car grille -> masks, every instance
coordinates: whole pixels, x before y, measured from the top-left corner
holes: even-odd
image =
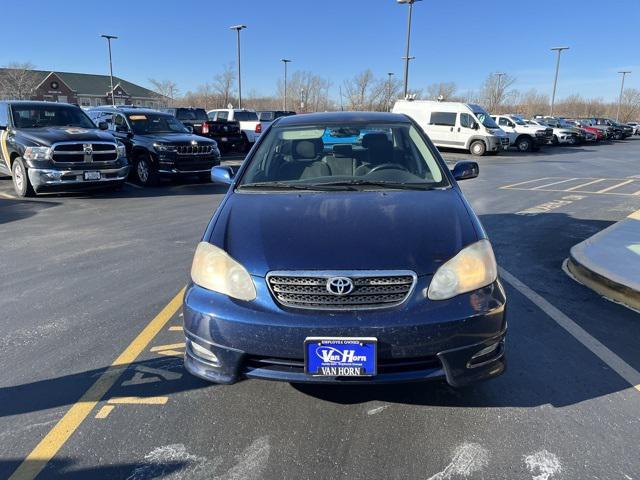
[[[267,281],[270,289],[277,302],[286,307],[325,310],[350,310],[384,308],[395,306],[403,302],[411,292],[416,281],[416,274],[410,271],[370,271],[344,272],[336,271],[334,272],[273,272],[267,275]],[[337,277],[343,277],[349,279],[353,284],[353,290],[349,293],[340,295],[330,292],[327,287],[329,280]]]
[[[427,357],[409,358],[378,358],[377,365],[377,371],[378,375],[403,373],[407,372],[422,371],[442,368],[442,364],[436,355]],[[262,369],[290,373],[304,373],[304,360],[300,359],[293,359],[257,356],[245,356],[243,363],[243,373],[249,373],[255,369]],[[355,380],[362,380],[362,378],[355,378]]]
[[[115,143],[65,143],[63,144],[57,144],[53,146],[52,158],[55,163],[82,163],[111,162],[117,160],[117,151]],[[91,152],[89,155],[89,149]]]
[[[508,137],[506,138],[501,138],[501,143],[504,147],[504,145],[508,146],[510,142],[509,138]]]
[[[211,154],[213,150],[213,146],[208,144],[206,145],[179,145],[175,147],[176,152],[180,155],[196,155]]]

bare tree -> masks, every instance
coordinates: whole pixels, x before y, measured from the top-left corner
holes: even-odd
[[[442,82],[438,83],[434,83],[427,86],[427,98],[433,100],[437,100],[441,98],[445,101],[450,101],[454,99],[454,96],[457,90],[457,85],[453,82]]]
[[[170,80],[164,80],[160,81],[153,79],[149,79],[149,81],[153,86],[154,91],[160,95],[166,97],[170,99],[170,105],[173,105],[175,100],[179,93],[179,90],[176,83]]]
[[[34,66],[29,62],[21,63],[13,62],[4,66],[4,69],[0,75],[0,96],[7,98],[17,99],[21,100],[30,99],[41,78],[34,72]]]
[[[329,89],[331,86],[331,81],[309,71],[296,71],[291,74],[287,84],[287,102],[288,108],[301,112],[327,111],[333,108],[333,104],[329,98]],[[278,80],[276,97],[280,106],[282,103],[282,98],[284,94],[284,84],[282,80]]]
[[[501,113],[500,108],[503,103],[507,103],[513,97],[513,93],[509,91],[510,87],[515,83],[516,79],[512,76],[507,74],[501,75],[490,74],[485,80],[480,93],[481,102],[487,111],[491,113]]]
[[[624,89],[620,111],[620,121],[624,123],[625,122],[636,120],[640,117],[640,90],[631,88]]]
[[[528,117],[531,117],[537,114],[542,114],[548,110],[550,100],[548,95],[539,93],[536,89],[531,89],[519,95],[519,100],[512,109],[514,111],[522,114]]]
[[[220,74],[215,75],[212,87],[219,98],[219,107],[226,108],[229,103],[232,102],[234,95],[236,73],[232,63],[229,63],[224,66],[224,70]]]
[[[359,73],[352,78],[345,81],[343,85],[343,91],[346,98],[348,108],[352,110],[386,110],[388,103],[387,97],[388,95],[388,82],[384,79],[376,79],[372,71],[368,69]]]

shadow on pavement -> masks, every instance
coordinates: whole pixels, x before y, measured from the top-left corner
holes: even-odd
[[[60,202],[50,201],[11,199],[0,198],[0,224],[3,224],[31,217],[46,209],[60,205]]]

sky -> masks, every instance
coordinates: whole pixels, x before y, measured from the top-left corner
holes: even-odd
[[[31,62],[37,69],[108,74],[107,42],[99,34],[107,33],[121,37],[113,43],[114,75],[148,87],[150,78],[176,81],[182,94],[211,79],[236,57],[236,33],[228,28],[236,24],[248,25],[242,32],[242,93],[275,94],[277,81],[283,77],[282,57],[293,59],[288,71],[310,70],[330,80],[334,97],[341,82],[368,68],[382,78],[390,71],[402,78],[407,25],[407,7],[392,0],[219,0],[197,1],[136,0],[120,1],[66,0],[59,2],[24,0],[4,4],[4,21],[0,34],[0,66],[12,62]],[[551,94],[556,55],[548,49],[555,46],[571,46],[562,54],[557,99],[573,94],[616,100],[620,86],[619,70],[631,70],[624,87],[640,88],[640,0],[421,0],[414,5],[411,47],[410,88],[423,88],[435,82],[456,82],[459,92],[479,89],[484,79],[493,72],[506,72],[517,78],[513,88],[523,91],[536,87],[541,93]]]

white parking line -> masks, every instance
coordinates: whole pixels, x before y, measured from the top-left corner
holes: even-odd
[[[504,189],[522,185],[529,183],[536,182],[534,181],[546,180],[552,177],[543,177],[537,179],[525,181],[500,187]]]
[[[571,181],[579,179],[577,178],[568,178],[570,179],[566,179],[547,184],[539,186],[537,186],[531,189],[532,190],[536,190],[555,185],[562,183],[565,183]]]
[[[582,184],[575,186],[565,190],[566,191],[568,192],[569,191],[577,190],[583,187],[591,185],[596,183],[601,182],[605,180],[606,179],[602,178],[600,179],[592,180],[592,181]]]
[[[633,182],[635,180],[628,180],[609,187],[596,192],[594,192],[599,194],[607,192],[614,189],[625,185]]]
[[[545,313],[594,354],[602,361],[640,393],[640,373],[628,364],[620,357],[599,341],[587,332],[575,322],[522,282],[504,269],[500,267],[500,275],[504,279]]]

